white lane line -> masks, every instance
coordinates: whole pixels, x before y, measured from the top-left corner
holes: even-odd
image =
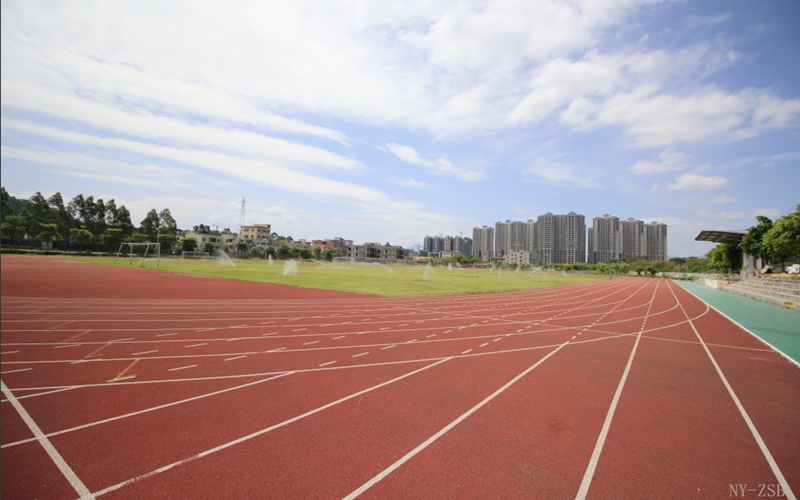
[[[184,346],[187,348],[193,347],[202,346],[208,345],[208,343],[199,343],[201,344],[196,344]]]
[[[205,328],[203,329],[198,329],[197,332],[201,332],[212,331],[216,329],[214,328]]]
[[[277,332],[270,332],[272,333],[267,333],[261,335],[263,336],[268,336],[273,335],[279,333]]]
[[[45,436],[51,437],[76,431],[122,419],[147,413],[216,395],[244,388],[283,377],[295,373],[293,372],[287,372],[239,385],[192,397],[124,414],[62,430],[49,433]],[[37,440],[34,438],[30,438],[3,444],[2,448],[10,447]]]
[[[478,347],[483,347],[489,344],[487,343],[483,343],[485,344],[482,344]]]
[[[345,497],[344,500],[350,500],[355,499],[378,482],[408,461],[446,433],[474,413],[542,363],[569,343],[565,342],[552,351],[479,403],[446,426],[401,458]]]
[[[247,327],[247,324],[243,324],[241,325],[236,325],[229,328],[240,328]]]
[[[576,500],[584,500],[587,494],[603,448],[614,414],[628,375],[649,314],[653,304],[656,292],[660,282],[657,281],[640,329],[638,333],[627,363],[613,398],[591,457],[578,492],[576,496]],[[607,315],[622,303],[611,310]]]
[[[408,326],[408,323],[404,323],[406,324],[400,324],[399,327]]]
[[[391,327],[383,327],[385,328],[380,328],[379,331],[382,331],[387,330]]]
[[[444,333],[444,334],[452,332],[454,330],[448,330],[442,333]]]
[[[21,352],[18,350],[16,351],[8,351],[0,353],[1,354],[13,354]],[[69,346],[75,345],[79,345],[77,344],[73,344]],[[60,346],[63,347],[67,347],[65,346]]]
[[[362,352],[364,353],[360,353],[352,356],[353,358],[363,356],[369,354],[369,352]]]
[[[574,336],[573,337],[572,335],[571,340],[573,340],[578,336],[576,335]]]
[[[158,350],[152,350],[148,351],[140,352],[136,353],[132,353],[131,356],[141,355],[145,354],[149,354],[158,352]]]
[[[300,328],[292,330],[296,332],[299,331],[303,331],[307,329],[305,328]]]
[[[471,349],[469,349],[461,353],[463,356],[463,354],[467,354],[473,350]]]
[[[337,400],[302,414],[279,423],[234,440],[228,442],[182,460],[177,461],[145,474],[130,479],[96,492],[95,495],[100,496],[141,480],[169,470],[175,467],[197,459],[202,458],[249,440],[320,412],[346,401],[350,400],[416,374],[445,362],[453,358],[445,358],[436,362],[395,378],[368,388]]]
[[[278,352],[286,349],[286,347],[281,347],[279,348],[278,348],[266,351],[268,353]]]
[[[331,361],[329,362],[324,363],[317,365],[320,366],[320,367],[330,365],[336,363],[336,361]]]
[[[196,363],[195,365],[190,365],[182,367],[178,367],[167,370],[171,372],[174,371],[182,370],[190,368],[197,367]]]
[[[436,334],[431,334],[433,335],[429,335],[425,338],[431,338],[436,336]]]
[[[396,347],[395,345],[392,345],[384,347],[381,349],[384,350]]]
[[[335,337],[333,338],[334,340],[344,338],[347,336],[343,335],[341,336]]]
[[[415,342],[419,339],[413,339],[411,340],[410,340],[405,343],[408,343],[406,344]]]
[[[227,342],[238,341],[236,340],[241,340],[241,338],[229,338],[231,339],[227,339]]]
[[[115,339],[109,341],[111,342],[122,342],[127,341],[134,340],[134,338],[125,338],[121,339]]]
[[[310,341],[312,342],[308,342],[301,344],[304,345],[310,345],[315,344],[320,342],[318,341]]]
[[[156,335],[156,337],[164,337],[169,336],[178,335],[178,332],[174,332],[176,333],[160,334]]]
[[[0,375],[10,374],[13,373],[29,371],[33,369],[34,368],[26,368],[22,369],[12,370],[8,371],[0,372]]]
[[[240,359],[245,358],[248,356],[246,355],[242,355],[240,356],[229,358],[224,359],[223,361],[227,361],[236,360]]]
[[[3,393],[12,404],[42,446],[59,469],[82,499],[94,499],[94,496],[70,467],[48,439],[22,405],[8,388],[4,382],[0,381],[0,387]]]
[[[58,345],[54,347],[56,348],[65,348],[78,346],[83,344],[67,344],[65,345]],[[15,352],[20,352],[18,351],[12,351]],[[7,353],[2,353],[5,354]]]
[[[262,325],[274,323],[274,321],[268,321],[266,322],[261,322]]]
[[[499,341],[503,338],[497,338],[493,340],[495,342]]]
[[[699,341],[717,372],[728,392],[746,423],[769,465],[773,473],[783,489],[783,493],[787,499],[796,500],[796,498],[775,460],[745,409],[705,343],[682,304],[678,299],[670,284],[669,288],[684,314]]]

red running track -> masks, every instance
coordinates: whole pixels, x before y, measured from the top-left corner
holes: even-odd
[[[175,275],[153,271],[69,263],[47,258],[2,256],[2,498],[752,498],[767,496],[792,498],[800,488],[800,369],[672,282],[654,279],[624,279],[516,293],[425,298],[386,298]]]

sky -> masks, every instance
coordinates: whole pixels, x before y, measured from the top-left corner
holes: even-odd
[[[687,1],[628,0],[384,1],[200,2],[4,0],[1,5],[2,70],[0,78],[2,186],[18,199],[61,192],[66,201],[79,194],[125,204],[137,226],[149,210],[169,208],[181,229],[201,224],[238,230],[242,197],[246,200],[246,224],[269,223],[279,235],[310,239],[341,237],[363,243],[421,244],[425,235],[472,235],[473,227],[574,211],[590,219],[607,215],[668,223],[668,256],[703,256],[714,244],[693,241],[701,229],[738,230],[754,226],[756,214],[776,218],[793,211],[800,198],[800,2],[763,0]]]

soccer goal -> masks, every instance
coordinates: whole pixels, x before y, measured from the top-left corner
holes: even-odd
[[[197,259],[210,260],[210,252],[188,251],[183,251],[181,254],[181,259]]]
[[[116,263],[118,258],[122,254],[124,246],[128,246],[129,263],[132,264],[134,251],[134,247],[145,247],[145,250],[142,259],[140,263],[140,267],[143,267],[146,258],[152,246],[153,247],[157,258],[157,268],[160,267],[160,243],[132,243],[126,242],[121,244],[116,254],[114,263]]]

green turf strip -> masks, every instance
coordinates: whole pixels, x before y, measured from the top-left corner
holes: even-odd
[[[182,260],[178,258],[161,258],[160,270],[179,273],[266,283],[282,284],[319,289],[385,296],[423,296],[509,292],[596,281],[608,279],[607,275],[569,273],[565,276],[559,272],[546,273],[525,271],[515,272],[507,270],[490,272],[484,269],[456,269],[448,270],[446,266],[436,266],[426,270],[426,266],[394,265],[384,266],[376,264],[358,265],[340,264],[333,268],[329,263],[300,261],[296,262],[296,275],[284,275],[284,261],[275,261],[271,267],[265,259],[235,259],[231,262],[237,267],[225,267],[223,263],[212,260]],[[113,258],[95,258],[90,262],[101,264],[113,264]],[[156,269],[155,259],[148,258],[144,268]],[[129,259],[120,257],[116,265],[130,267]],[[134,259],[132,267],[138,267],[141,259]]]
[[[704,285],[688,281],[675,281],[680,285],[751,332],[781,351],[800,364],[800,315],[797,311],[787,310],[771,304],[744,297],[728,292],[711,288]]]

